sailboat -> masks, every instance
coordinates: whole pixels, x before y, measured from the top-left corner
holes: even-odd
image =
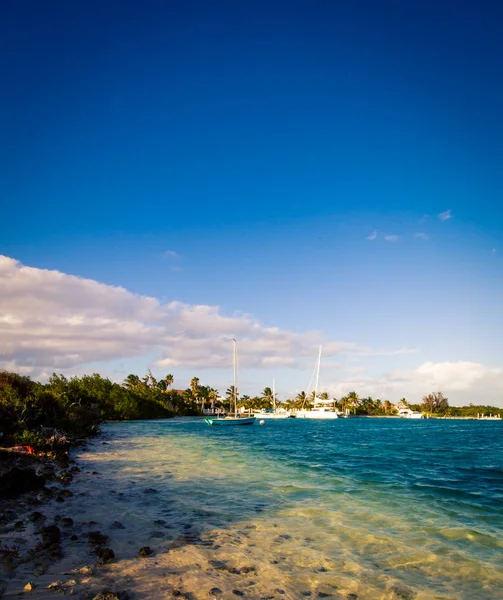
[[[314,404],[312,409],[301,409],[296,412],[296,418],[322,419],[335,419],[339,418],[339,413],[335,404],[335,400],[324,400],[317,397],[322,350],[322,346],[320,344],[317,366],[314,399]]]
[[[255,421],[255,416],[247,417],[238,415],[237,408],[237,353],[236,340],[233,339],[233,361],[234,383],[233,389],[234,409],[234,416],[216,417],[209,417],[205,418],[205,422],[209,425],[229,426],[232,425],[253,425]]]
[[[255,411],[255,416],[261,419],[280,419],[291,418],[294,416],[288,411],[282,408],[278,409],[276,404],[275,381],[273,378],[272,396],[273,398],[273,409],[269,410],[263,409],[259,411]]]

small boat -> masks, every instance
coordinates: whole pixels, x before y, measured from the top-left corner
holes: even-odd
[[[335,400],[324,400],[317,397],[321,359],[322,346],[320,346],[319,351],[316,376],[316,380],[314,396],[314,404],[312,409],[305,409],[303,408],[295,412],[297,418],[316,419],[322,419],[326,420],[331,419],[337,419],[340,415],[335,404]]]
[[[412,409],[408,408],[401,408],[398,412],[398,416],[402,418],[415,419],[420,419],[424,418],[423,414],[421,412],[413,411]]]
[[[216,417],[208,417],[203,420],[209,425],[223,426],[240,425],[253,425],[255,422],[255,416],[242,416],[238,414],[237,409],[237,355],[236,340],[233,340],[233,350],[234,384],[233,388],[234,404],[234,416]]]

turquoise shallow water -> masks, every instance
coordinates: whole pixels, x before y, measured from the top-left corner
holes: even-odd
[[[193,419],[107,424],[103,436],[110,444],[102,447],[99,443],[81,456],[83,463],[98,468],[115,493],[125,494],[116,505],[118,519],[129,519],[137,533],[155,518],[164,517],[169,529],[168,541],[159,542],[170,554],[170,562],[186,569],[184,583],[194,598],[209,596],[191,570],[191,563],[179,553],[173,540],[184,539],[184,554],[189,546],[192,560],[206,567],[206,577],[232,597],[232,569],[221,569],[224,560],[247,565],[253,576],[247,583],[247,597],[265,597],[265,590],[282,597],[389,598],[503,598],[503,427],[497,422],[378,419],[354,419],[332,421],[290,420],[267,421],[264,426],[218,428],[207,426],[202,420]],[[150,487],[155,493],[144,493]]]

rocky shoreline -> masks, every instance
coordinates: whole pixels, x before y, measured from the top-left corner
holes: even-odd
[[[86,585],[96,570],[112,562],[115,557],[113,550],[107,547],[108,537],[96,529],[96,523],[75,521],[75,516],[66,515],[64,504],[73,494],[70,488],[74,475],[81,472],[74,459],[70,457],[70,447],[75,445],[62,436],[55,440],[52,451],[38,453],[18,447],[0,450],[0,598],[23,598],[26,594],[38,598],[53,597],[55,591],[67,595],[76,595],[78,584]],[[78,568],[69,569],[66,580],[51,581],[50,567],[59,562],[64,567],[65,557],[75,557],[75,549],[71,544],[84,538],[94,559]],[[80,585],[80,593],[76,596],[83,599],[110,600],[119,598],[125,600],[131,596],[125,592],[111,591],[107,589],[83,591]],[[144,554],[148,553],[149,548],[141,548]],[[81,445],[86,441],[80,440],[76,444]],[[117,521],[116,526],[122,527]]]

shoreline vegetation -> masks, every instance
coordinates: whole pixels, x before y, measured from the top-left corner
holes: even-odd
[[[213,387],[200,384],[199,378],[193,377],[187,390],[173,389],[174,378],[171,374],[157,380],[150,371],[142,378],[133,374],[128,375],[121,385],[97,374],[68,378],[54,373],[45,384],[33,381],[29,377],[12,372],[0,371],[0,448],[22,446],[49,453],[54,452],[97,433],[101,422],[166,418],[178,416],[202,416],[205,410],[231,411],[235,388],[231,385],[223,398]],[[433,392],[423,397],[421,403],[412,403],[403,398],[396,404],[386,400],[363,397],[352,391],[340,399],[332,398],[335,408],[355,416],[396,416],[400,408],[408,408],[433,418],[476,418],[480,415],[503,417],[503,408],[473,404],[461,407],[450,406],[447,398],[440,392]],[[281,403],[267,386],[260,395],[252,396],[237,394],[238,408],[247,411],[271,410],[275,406],[294,411],[301,408],[311,409],[314,403],[314,392],[308,395],[304,391]],[[324,392],[317,395],[320,400],[330,400],[329,393]]]

